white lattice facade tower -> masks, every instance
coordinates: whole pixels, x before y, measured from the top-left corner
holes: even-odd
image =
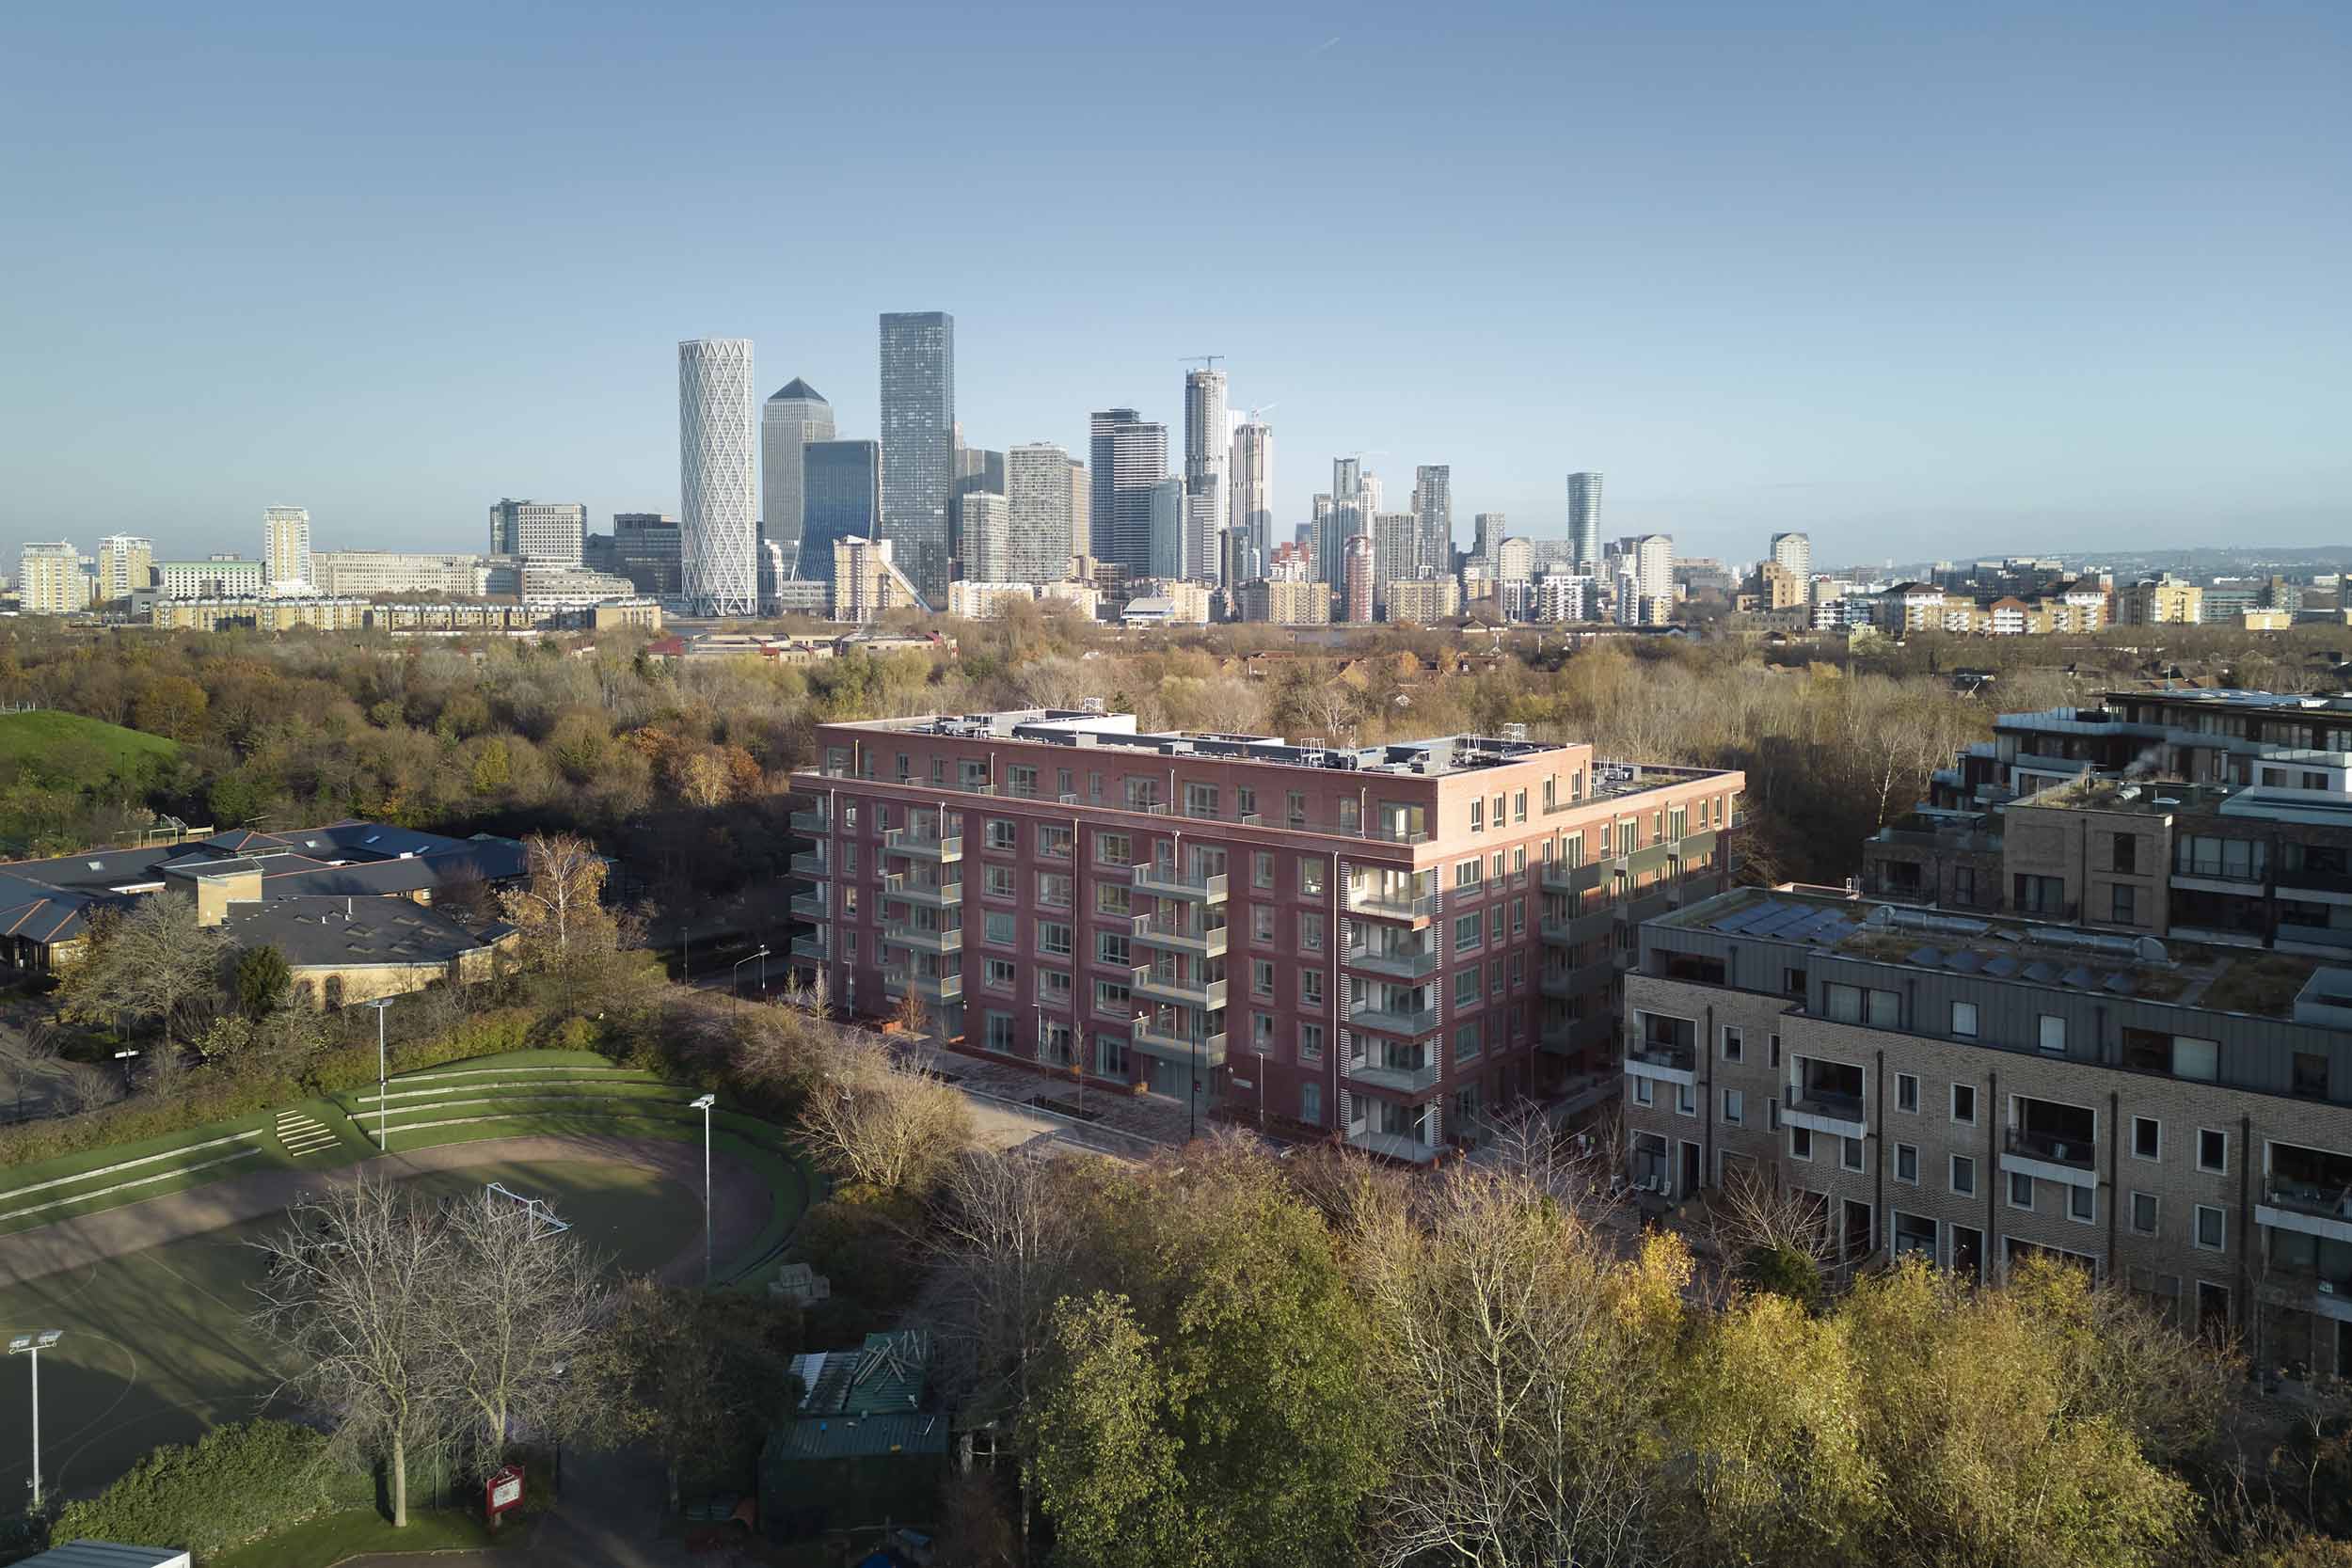
[[[684,594],[693,613],[717,616],[757,614],[756,521],[756,467],[752,380],[753,341],[746,339],[705,339],[679,343],[679,404],[681,483],[681,571]]]

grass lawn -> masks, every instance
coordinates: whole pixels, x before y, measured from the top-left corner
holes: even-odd
[[[179,755],[180,744],[168,738],[58,710],[0,714],[0,759],[15,759],[46,777],[84,773],[93,762],[114,775],[170,761]],[[103,777],[76,780],[87,784],[105,782]]]
[[[49,1486],[62,1493],[94,1492],[158,1444],[188,1442],[215,1424],[270,1412],[279,1372],[244,1326],[263,1259],[246,1242],[283,1222],[268,1219],[232,1227],[0,1291],[0,1327],[64,1327],[64,1343],[41,1356],[44,1469]],[[419,1178],[422,1190],[436,1195],[474,1193],[493,1180],[522,1195],[549,1197],[580,1238],[627,1270],[644,1271],[668,1260],[691,1242],[701,1193],[640,1167],[564,1162],[522,1164],[486,1161],[481,1165]],[[24,1357],[0,1362],[0,1497],[18,1497],[30,1472]]]
[[[532,1534],[532,1519],[513,1517],[496,1533],[486,1528],[478,1510],[419,1510],[412,1503],[409,1526],[397,1530],[373,1508],[327,1515],[206,1560],[206,1568],[322,1568],[359,1553],[424,1552],[491,1549],[513,1550],[527,1546]]]

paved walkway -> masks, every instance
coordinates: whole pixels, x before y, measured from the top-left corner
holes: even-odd
[[[625,1164],[654,1169],[692,1188],[701,1186],[703,1149],[695,1144],[674,1140],[531,1135],[445,1144],[326,1171],[284,1170],[240,1177],[9,1235],[0,1244],[0,1289],[281,1212],[300,1196],[363,1173],[400,1179],[491,1163],[569,1162]],[[722,1152],[713,1155],[713,1250],[720,1258],[739,1257],[767,1224],[771,1205],[767,1183],[754,1168]],[[660,1271],[668,1280],[700,1279],[703,1260],[702,1237],[698,1235]]]

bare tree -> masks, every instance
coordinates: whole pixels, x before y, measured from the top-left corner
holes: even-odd
[[[88,956],[67,974],[61,990],[66,1016],[103,1025],[123,1017],[155,1022],[168,1050],[184,1027],[196,1024],[206,1006],[219,995],[222,963],[230,944],[221,927],[200,924],[194,899],[184,895],[162,894],[147,897],[126,912],[101,915]]]
[[[529,880],[501,894],[501,902],[508,919],[523,931],[526,943],[545,968],[563,964],[582,945],[609,950],[616,938],[612,917],[603,905],[602,893],[608,868],[605,861],[586,840],[571,834],[533,834],[525,840]]]
[[[271,1258],[253,1326],[283,1350],[294,1370],[286,1386],[334,1419],[334,1441],[352,1456],[383,1462],[396,1528],[407,1524],[406,1475],[410,1457],[438,1441],[450,1392],[439,1307],[453,1250],[448,1235],[391,1185],[364,1178],[292,1206],[287,1226],[257,1243]]]
[[[581,1379],[567,1379],[566,1370],[588,1350],[612,1313],[611,1291],[604,1281],[605,1262],[571,1232],[551,1229],[552,1210],[487,1196],[449,1205],[443,1218],[450,1248],[434,1307],[455,1403],[469,1418],[457,1431],[459,1447],[485,1475],[502,1462],[505,1445],[518,1430],[559,1441],[585,1425],[592,1402]]]
[[[924,1192],[943,1174],[949,1161],[971,1141],[972,1120],[967,1103],[955,1089],[898,1061],[878,1041],[860,1036],[842,1036],[832,1044],[818,1085],[802,1112],[801,1132],[818,1163],[840,1178],[892,1190]]]

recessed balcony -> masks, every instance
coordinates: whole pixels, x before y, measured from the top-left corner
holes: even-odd
[[[1385,1060],[1376,1051],[1361,1062],[1350,1064],[1345,1072],[1350,1083],[1400,1092],[1418,1093],[1436,1087],[1442,1078],[1442,1067],[1435,1061],[1425,1060],[1419,1065],[1406,1065]]]
[[[1383,949],[1369,947],[1346,955],[1343,961],[1347,968],[1406,980],[1424,980],[1434,975],[1440,967],[1439,955],[1431,949],[1415,950],[1401,948]]]
[[[1628,1049],[1623,1065],[1623,1075],[1693,1088],[1696,1083],[1694,1052],[1692,1048],[1653,1043],[1636,1045]]]
[[[1435,1032],[1440,1025],[1440,1013],[1435,1006],[1418,1009],[1392,1006],[1364,1006],[1346,1016],[1351,1027],[1404,1037],[1416,1037]]]
[[[2091,1188],[2098,1184],[2096,1141],[2086,1132],[2065,1133],[2017,1126],[2005,1127],[2000,1164],[2003,1171],[2066,1185]]]
[[[1350,913],[1366,918],[1422,923],[1434,917],[1438,907],[1436,894],[1416,895],[1402,888],[1368,887],[1350,891],[1346,899],[1346,908]]]

